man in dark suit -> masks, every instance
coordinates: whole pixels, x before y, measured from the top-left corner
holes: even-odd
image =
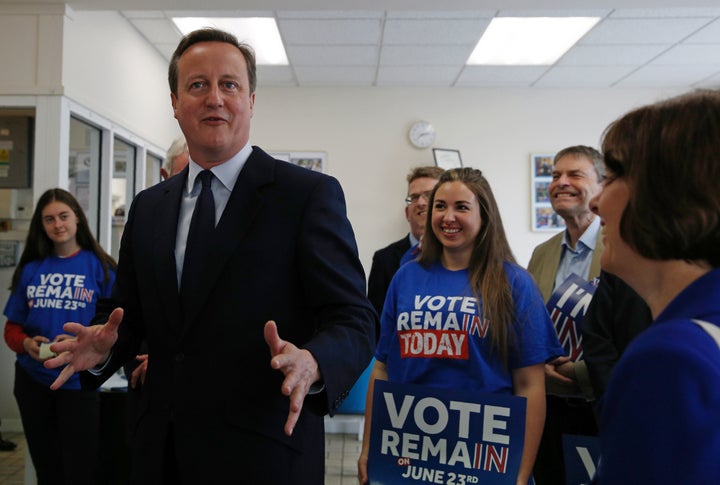
[[[651,311],[645,302],[629,285],[613,274],[601,270],[598,286],[589,305],[581,327],[583,339],[584,358],[595,399],[593,406],[598,423],[602,408],[604,393],[614,368],[627,347],[634,338],[650,326],[652,319]]]
[[[62,353],[47,365],[67,365],[53,388],[74,371],[90,369],[81,376],[94,386],[135,354],[142,339],[147,340],[150,362],[145,380],[142,411],[134,427],[132,484],[189,483],[322,484],[324,476],[323,414],[335,412],[371,358],[377,316],[365,295],[365,281],[341,188],[336,179],[276,160],[248,142],[255,95],[255,65],[253,52],[230,35],[211,28],[190,33],[181,41],[171,60],[169,77],[174,114],[186,138],[191,162],[182,173],[142,192],[134,199],[122,240],[112,307],[116,307],[105,324],[87,328],[68,323],[65,329],[78,337],[53,350]],[[206,187],[200,188],[207,169],[213,173],[209,178],[217,225],[206,233],[208,258],[188,292],[182,273],[197,262],[184,259],[190,220],[200,192],[206,208]],[[188,251],[197,254],[196,244],[187,244]],[[106,314],[96,319],[104,323]]]
[[[405,215],[410,227],[410,233],[403,238],[375,252],[371,269],[368,280],[368,296],[379,316],[381,314],[389,284],[400,265],[401,260],[411,248],[416,246],[424,233],[430,193],[443,171],[439,166],[415,167],[407,176],[408,190],[405,200]]]

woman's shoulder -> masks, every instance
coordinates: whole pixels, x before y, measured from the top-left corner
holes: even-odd
[[[528,271],[520,266],[516,263],[508,261],[505,261],[503,264],[504,269],[509,281],[513,286],[517,284],[524,285],[528,284],[532,284],[534,281],[532,277]]]
[[[94,270],[98,269],[104,272],[104,265],[102,260],[92,249],[83,248],[76,256],[74,259],[76,260],[76,264],[86,266],[91,268]],[[113,268],[109,268],[110,271],[113,271]]]
[[[20,276],[20,284],[25,283],[31,279],[34,274],[36,274],[41,266],[48,258],[44,258],[42,259],[38,259],[32,260],[24,264],[21,271]]]
[[[394,277],[402,278],[407,277],[412,277],[420,273],[427,273],[428,269],[415,260],[411,260],[401,265],[395,273]]]
[[[683,355],[692,358],[702,355],[714,355],[720,362],[720,353],[717,348],[717,344],[703,328],[690,318],[679,318],[671,320],[655,322],[648,327],[643,333],[633,340],[627,350],[628,355],[638,355],[643,359],[650,355],[674,355],[676,359]]]

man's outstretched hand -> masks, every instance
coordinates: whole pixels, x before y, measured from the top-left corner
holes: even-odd
[[[60,374],[50,387],[53,391],[59,389],[74,373],[93,368],[109,359],[110,351],[118,337],[118,328],[123,318],[124,312],[122,308],[115,308],[105,324],[87,327],[78,323],[68,322],[63,325],[63,331],[76,336],[53,344],[49,348],[58,355],[43,362],[46,368],[57,368],[65,365]]]
[[[309,351],[300,349],[293,344],[283,340],[279,336],[276,323],[272,320],[267,322],[264,328],[264,336],[270,350],[271,356],[270,364],[273,369],[281,371],[285,376],[281,389],[282,394],[290,397],[290,410],[284,429],[287,436],[291,436],[300,414],[305,397],[308,393],[311,386],[321,378],[317,362]]]

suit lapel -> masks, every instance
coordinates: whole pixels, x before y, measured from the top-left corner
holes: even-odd
[[[237,250],[238,246],[247,234],[258,211],[264,205],[259,189],[263,185],[270,183],[274,180],[274,159],[255,146],[253,151],[244,166],[231,193],[229,200],[213,235],[210,246],[211,256],[207,269],[203,273],[198,293],[189,297],[193,299],[186,303],[186,312],[183,331],[187,331],[190,323],[195,321],[198,317],[222,271],[226,266],[228,261]]]
[[[169,180],[161,203],[156,204],[156,213],[154,218],[152,247],[156,281],[168,322],[177,322],[181,321],[179,297],[175,256],[175,248],[178,219],[182,193],[186,185],[188,169],[183,171]]]
[[[543,265],[543,270],[538,283],[543,297],[546,302],[552,294],[562,252],[563,231],[552,238],[552,243],[548,249],[547,260],[546,264]]]
[[[589,274],[589,280],[599,276],[601,270],[600,261],[601,257],[604,247],[600,231],[598,231],[595,246],[593,252]]]

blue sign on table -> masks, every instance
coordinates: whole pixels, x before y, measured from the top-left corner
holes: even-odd
[[[480,484],[487,485],[516,484],[523,450],[526,416],[526,398],[507,395],[489,394],[457,389],[442,389],[376,380],[374,386],[368,472],[370,484]]]

